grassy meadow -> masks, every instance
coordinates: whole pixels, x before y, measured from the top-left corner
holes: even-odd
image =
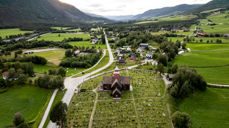
[[[192,67],[194,67],[209,83],[224,84],[229,84],[228,77],[229,79],[229,72],[228,68],[229,64],[229,51],[227,50],[221,50],[217,51],[197,51],[189,53],[185,53],[176,57],[174,61],[176,64],[181,65],[179,66],[186,65]]]
[[[72,28],[70,27],[51,27],[51,29],[60,30],[66,30]]]
[[[0,100],[1,104],[0,107],[1,111],[0,116],[0,126],[1,128],[5,127],[9,125],[13,125],[12,121],[15,113],[17,112],[21,112],[25,118],[26,120],[26,122],[36,121],[37,117],[40,113],[45,105],[48,101],[51,96],[52,92],[52,90],[49,90],[36,87],[28,86],[24,86],[22,87],[13,87],[11,88],[6,92],[0,94]]]
[[[135,24],[139,24],[154,23],[166,21],[176,21],[189,20],[193,19],[197,17],[196,15],[177,15],[177,16],[163,17],[153,18],[153,19],[149,21],[150,20],[146,21],[143,21],[135,23]]]
[[[32,33],[34,31],[23,31],[17,28],[13,28],[15,29],[0,29],[0,38],[1,36],[4,40],[6,37],[6,36],[15,35],[28,33]]]
[[[91,44],[90,41],[72,41],[74,42],[69,42],[70,45],[80,47],[94,47],[99,48],[100,46],[101,49],[105,49],[106,47],[106,45],[104,44]]]
[[[229,89],[225,88],[206,88],[208,89],[204,92],[196,93],[189,97],[185,99],[179,105],[179,110],[183,112],[187,112],[191,117],[193,124],[193,128],[228,128],[229,126],[229,122],[228,117],[229,119],[229,113],[228,109],[229,105]]]
[[[63,58],[65,57],[65,50],[63,49],[59,49],[61,50],[56,50],[50,51],[42,52],[31,54],[29,55],[32,56],[40,56],[46,58],[48,62],[52,63],[53,64],[58,66]]]
[[[65,39],[77,37],[75,38],[83,38],[83,40],[91,39],[90,38],[90,34],[85,33],[81,34],[71,33],[51,33],[47,34],[37,39],[39,40],[54,41],[63,41]]]
[[[200,20],[200,24],[201,22],[202,24],[203,25],[199,26],[205,33],[214,33],[225,34],[229,34],[229,12],[224,13],[226,14],[213,14],[207,17],[207,19]],[[217,24],[212,26],[207,24],[208,20],[213,21],[211,22]]]

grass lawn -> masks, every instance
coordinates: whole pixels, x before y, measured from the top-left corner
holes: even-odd
[[[61,60],[61,59],[65,57],[65,50],[64,49],[60,49],[60,50],[49,51],[36,53],[32,54],[29,55],[32,56],[40,56],[46,58],[48,62],[53,63],[53,64],[58,66],[60,64]]]
[[[184,101],[180,103],[179,107],[180,111],[189,113],[190,114],[193,124],[193,128],[228,128],[229,126],[229,110],[228,112],[229,104],[229,89],[223,88],[206,88],[208,89],[204,92],[196,93],[188,98],[184,99]]]
[[[52,93],[52,90],[49,90],[36,87],[28,86],[25,86],[21,87],[14,87],[10,88],[7,92],[0,94],[0,100],[1,104],[0,107],[1,111],[0,116],[0,127],[2,128],[13,124],[12,121],[15,113],[17,112],[21,112],[25,118],[26,120],[26,122],[34,121],[37,117],[40,111],[41,111],[48,100]]]
[[[86,33],[82,34],[72,33],[51,33],[47,34],[37,39],[39,40],[54,41],[63,41],[65,39],[77,37],[78,38],[84,38],[82,39],[86,40],[90,38],[90,35]]]
[[[191,43],[207,43],[208,40],[210,45],[210,43],[216,43],[217,38],[218,39],[222,40],[222,44],[229,44],[229,39],[228,38],[220,37],[193,37],[192,39],[194,39],[194,41],[192,40]],[[170,37],[169,36],[168,41],[176,42],[177,40],[182,41],[183,41],[184,37]],[[202,39],[202,42],[199,41]],[[212,41],[214,42],[211,42]]]
[[[185,65],[193,67],[207,80],[207,82],[211,83],[220,84],[229,84],[228,77],[229,79],[229,66],[225,66],[228,65],[229,65],[229,51],[199,51],[197,52],[185,53],[176,57],[174,61],[176,63],[181,66],[181,65]]]
[[[70,45],[80,47],[84,47],[82,46],[87,47],[93,47],[93,46],[97,48],[99,48],[99,47],[103,49],[107,48],[106,47],[106,45],[104,44],[92,44],[88,41],[82,41],[74,42],[76,41],[72,42],[69,42]]]
[[[186,47],[191,49],[192,51],[195,50],[208,50],[223,49],[229,49],[229,44],[198,44],[188,43]]]
[[[7,37],[5,36],[15,35],[28,33],[32,33],[32,31],[21,31],[20,29],[16,28],[14,29],[0,29],[0,36],[4,39]]]

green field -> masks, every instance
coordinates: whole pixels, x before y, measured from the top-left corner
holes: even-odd
[[[202,51],[187,53],[185,53],[176,57],[174,61],[176,63],[181,66],[184,65],[190,66],[195,68],[207,81],[207,82],[219,84],[229,84],[229,79],[228,81],[229,75],[229,52],[228,50],[219,50],[217,51]]]
[[[188,43],[186,47],[191,49],[192,51],[195,50],[208,50],[223,49],[229,49],[229,44],[192,44]]]
[[[14,115],[14,113],[19,112],[21,112],[25,118],[26,120],[26,122],[35,121],[38,115],[42,110],[44,106],[48,100],[52,93],[52,90],[43,89],[36,87],[28,86],[24,86],[22,87],[14,87],[10,88],[7,92],[0,94],[0,100],[1,104],[0,107],[1,111],[0,116],[0,127],[2,128],[13,124],[12,122]]]
[[[71,29],[67,31],[71,32],[78,32],[82,30],[79,28],[75,29]]]
[[[207,19],[200,20],[200,23],[202,23],[201,27],[200,25],[199,27],[206,33],[214,33],[225,34],[229,34],[229,12],[224,13],[226,14],[216,14],[218,15],[214,14],[212,15],[207,17]],[[211,20],[213,24],[214,23],[217,25],[212,26],[207,24],[208,21],[206,20]]]
[[[229,39],[228,38],[220,37],[192,37],[191,43],[207,43],[208,40],[210,45],[210,43],[216,43],[217,38],[218,39],[222,40],[222,43],[225,44],[229,44]],[[178,41],[176,40],[183,41],[184,37],[169,37],[168,40],[168,41],[172,40],[170,41],[175,42]],[[202,42],[200,41],[202,38]],[[214,42],[211,42],[212,41]]]
[[[229,126],[229,110],[228,112],[229,104],[229,89],[219,88],[206,88],[208,89],[204,92],[196,93],[189,97],[185,99],[184,100],[184,101],[180,103],[179,107],[180,111],[189,113],[190,114],[193,124],[193,128],[228,128]]]
[[[67,33],[51,33],[47,34],[37,39],[39,40],[54,41],[63,41],[65,39],[77,37],[78,38],[83,38],[83,40],[91,39],[90,38],[90,34],[84,33],[85,34]]]
[[[176,21],[189,20],[193,19],[197,17],[196,15],[176,15],[178,16],[165,17],[153,18],[152,20],[148,21],[143,21],[135,23],[135,24],[139,24],[154,23],[166,21]]]
[[[70,45],[80,47],[84,47],[82,46],[87,47],[93,47],[93,46],[97,48],[101,47],[99,48],[104,49],[106,48],[106,45],[104,44],[92,44],[88,41],[78,41],[76,42],[69,42]]]
[[[0,38],[1,36],[4,40],[6,37],[6,36],[15,35],[28,33],[32,33],[34,31],[21,31],[20,29],[16,28],[14,29],[0,29]]]
[[[40,56],[46,58],[48,62],[52,63],[53,64],[58,66],[63,58],[65,57],[65,50],[63,49],[59,49],[61,50],[56,50],[50,51],[42,52],[31,54],[29,55],[32,56]]]
[[[165,92],[164,91],[165,87],[161,79],[157,75],[152,72],[142,71],[121,71],[121,75],[126,76],[131,76],[131,84],[133,87],[133,91],[124,91],[121,100],[115,100],[111,97],[110,92],[97,91],[98,96],[96,99],[96,93],[92,91],[97,88],[102,80],[102,76],[88,81],[82,85],[82,89],[86,89],[86,92],[82,92],[74,96],[70,105],[67,116],[67,127],[88,127],[90,119],[94,104],[97,98],[97,104],[95,108],[95,113],[93,117],[92,127],[109,127],[116,128],[127,127],[131,128],[140,127],[153,127],[151,126],[169,128],[170,126],[166,105],[166,101],[164,97]],[[113,75],[109,73],[108,76]]]
[[[51,29],[62,30],[70,29],[72,27],[51,27]]]

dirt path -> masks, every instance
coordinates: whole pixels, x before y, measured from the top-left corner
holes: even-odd
[[[98,93],[96,88],[95,90],[92,91],[96,93],[96,96],[93,109],[91,115],[90,119],[89,126],[88,128],[92,128],[93,122],[93,118],[95,113],[98,100]]]

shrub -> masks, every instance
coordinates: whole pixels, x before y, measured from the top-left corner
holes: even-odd
[[[174,128],[191,128],[192,124],[192,122],[190,116],[186,113],[181,112],[177,111],[172,115],[172,123],[173,121]]]
[[[20,112],[16,112],[18,113],[15,113],[13,121],[14,125],[17,126],[23,123],[24,123],[24,118]]]

